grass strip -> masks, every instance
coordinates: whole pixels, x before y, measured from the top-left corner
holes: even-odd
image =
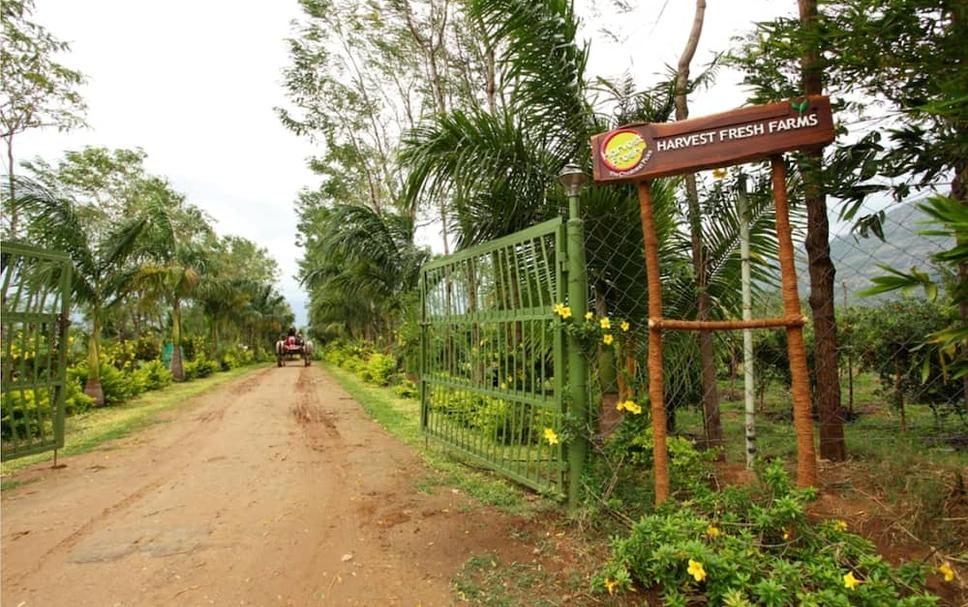
[[[157,422],[157,414],[181,405],[191,398],[210,391],[228,382],[266,368],[265,363],[237,368],[188,382],[172,384],[164,389],[148,392],[120,405],[97,408],[66,419],[65,446],[59,453],[60,457],[81,454],[92,450],[110,441],[122,438]],[[53,458],[52,451],[3,462],[1,469],[3,475]],[[5,481],[3,489],[13,488],[13,481]]]
[[[383,427],[394,436],[411,446],[433,473],[430,477],[418,480],[418,490],[427,491],[433,486],[446,485],[459,488],[479,501],[508,513],[529,518],[539,512],[553,507],[553,503],[545,498],[527,499],[530,495],[517,486],[487,471],[475,470],[445,451],[431,448],[419,428],[420,406],[418,400],[398,397],[392,389],[368,384],[351,372],[323,362],[322,367]]]

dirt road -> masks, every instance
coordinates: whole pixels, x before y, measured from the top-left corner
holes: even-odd
[[[385,432],[320,368],[264,369],[187,402],[162,423],[107,448],[64,460],[68,467],[54,472],[47,467],[18,473],[18,478],[43,477],[2,494],[2,602],[5,607],[208,605],[452,605],[451,577],[470,555],[505,548],[507,518],[490,510],[467,507],[467,497],[439,487],[433,496],[417,492],[413,478],[426,473],[410,450]]]

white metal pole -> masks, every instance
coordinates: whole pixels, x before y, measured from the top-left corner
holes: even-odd
[[[752,329],[743,329],[743,349],[746,455],[746,465],[748,469],[752,468],[756,456],[755,433],[754,372],[754,359]],[[740,223],[741,258],[742,320],[752,320],[752,314],[749,220],[749,214],[745,175],[740,175],[738,183],[738,207]]]

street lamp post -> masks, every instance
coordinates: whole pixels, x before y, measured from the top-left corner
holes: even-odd
[[[569,216],[566,227],[567,265],[567,286],[568,304],[575,319],[583,320],[587,309],[587,283],[586,276],[583,223],[580,217],[579,194],[582,187],[587,181],[587,177],[578,165],[569,163],[558,173],[558,180],[565,189],[569,202]],[[585,427],[588,416],[587,407],[587,363],[580,344],[574,335],[568,338],[568,380],[570,403],[569,411],[581,428]],[[573,510],[578,507],[582,472],[588,450],[587,439],[582,432],[567,444],[568,468],[568,507]]]

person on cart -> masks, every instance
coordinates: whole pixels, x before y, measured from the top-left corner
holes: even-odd
[[[287,332],[287,336],[284,343],[287,350],[295,349],[298,345],[296,328],[290,327]]]

